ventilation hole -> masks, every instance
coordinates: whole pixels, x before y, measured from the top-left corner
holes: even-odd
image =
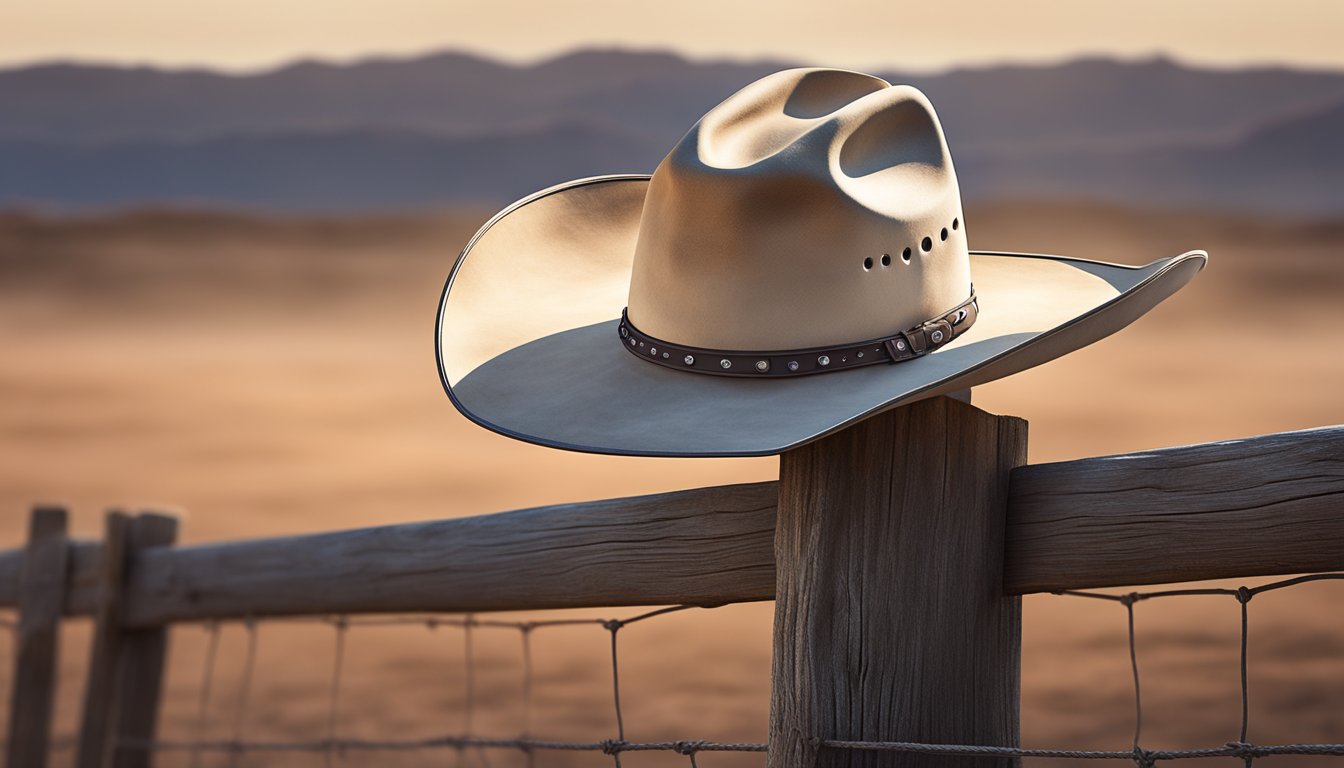
[[[959,218],[954,218],[952,224],[952,228],[954,231],[959,229]]]
[[[863,267],[866,271],[872,269],[873,265],[873,261],[871,257],[866,257],[863,263]]]
[[[947,228],[943,228],[940,234],[940,239],[945,242],[948,238],[949,232]]]
[[[925,237],[921,243],[921,247],[923,251],[927,253],[927,252],[931,251],[932,245],[932,241],[930,237]]]
[[[902,253],[902,259],[906,264],[910,264],[912,253],[912,249],[909,247],[905,247]]]
[[[884,253],[881,258],[881,262],[882,266],[886,267],[891,265],[891,258],[890,254],[886,254]]]

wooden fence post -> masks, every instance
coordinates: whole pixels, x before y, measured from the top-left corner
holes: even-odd
[[[1019,739],[1020,598],[1002,595],[1005,517],[1010,469],[1026,460],[1026,423],[1021,419],[991,415],[951,398],[936,398],[884,413],[781,457],[776,550],[777,581],[768,768],[879,767],[996,768],[1013,764],[1011,760],[827,748],[821,741],[885,741],[1014,746]]]
[[[167,627],[150,627],[132,630],[123,628],[123,598],[128,576],[135,569],[135,552],[149,547],[170,545],[176,540],[177,524],[173,518],[157,514],[144,514],[133,519],[118,511],[111,511],[106,518],[99,596],[95,614],[95,633],[92,645],[76,764],[78,768],[100,768],[150,765],[151,753],[143,749],[117,750],[119,740],[152,741],[158,712],[167,639]]]
[[[76,768],[104,768],[110,759],[115,723],[114,705],[117,701],[121,668],[119,661],[123,634],[120,628],[120,620],[130,519],[124,512],[109,511],[105,519],[102,559],[99,577],[99,593],[94,614],[95,629],[92,641],[76,760]]]
[[[129,745],[115,749],[112,763],[115,768],[147,768],[152,764],[153,751],[135,748],[134,744],[154,741],[162,694],[164,668],[167,650],[168,628],[163,626],[124,630],[121,649],[120,692],[114,706],[117,716],[115,732],[118,744]],[[150,547],[170,546],[176,542],[179,524],[175,517],[154,513],[143,513],[132,520],[129,533],[127,579],[133,577],[136,567],[135,553]]]
[[[7,746],[7,765],[11,768],[41,768],[46,765],[55,692],[59,628],[65,592],[69,552],[66,534],[67,518],[66,510],[59,507],[36,507],[31,514],[27,546],[25,550],[19,599],[19,619]]]

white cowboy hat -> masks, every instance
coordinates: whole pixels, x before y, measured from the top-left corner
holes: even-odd
[[[526,441],[569,450],[648,456],[752,456],[783,452],[885,409],[1004,377],[1083,347],[1126,326],[1187,283],[1204,265],[1207,255],[1197,251],[1135,267],[1053,256],[971,251],[955,173],[938,118],[922,92],[856,72],[796,68],[764,77],[709,111],[649,176],[620,175],[582,179],[538,192],[497,213],[467,244],[451,270],[440,304],[436,337],[440,375],[451,400],[467,417],[494,431]]]

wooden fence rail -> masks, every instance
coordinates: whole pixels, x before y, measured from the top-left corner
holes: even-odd
[[[159,546],[142,551],[122,597],[125,625],[142,628],[178,621],[244,616],[419,611],[470,612],[685,603],[707,605],[774,599],[774,539],[778,483],[764,482],[537,508],[477,517],[263,540],[171,548]],[[1344,569],[1344,425],[1230,441],[1015,468],[1010,477],[1004,588],[1010,594]],[[100,544],[72,545],[64,613],[91,616],[97,605],[102,558]],[[25,555],[21,549],[0,553],[0,606],[17,605]]]

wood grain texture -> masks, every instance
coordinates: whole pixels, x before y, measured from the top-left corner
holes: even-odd
[[[120,652],[120,685],[114,702],[116,743],[111,764],[116,768],[149,768],[153,755],[152,751],[134,746],[154,740],[162,696],[164,672],[168,641],[168,629],[162,626],[123,630]],[[142,556],[153,548],[169,547],[176,542],[179,523],[175,517],[154,513],[141,513],[130,522],[127,546],[128,558],[126,580],[133,580]]]
[[[1336,426],[1229,441],[1025,467],[1013,472],[1006,581],[1011,590],[1024,593],[1088,587],[1120,586],[1311,572],[1344,570],[1344,427]]]
[[[158,549],[145,552],[131,577],[125,617],[129,624],[141,626],[182,619],[268,614],[510,610],[685,603],[708,605],[769,596],[773,591],[774,482],[540,508],[465,519],[232,544]]]
[[[97,581],[100,570],[102,546],[100,542],[71,540],[66,538],[67,566],[66,589],[63,612],[67,615],[91,615],[97,602]],[[24,549],[13,549],[0,552],[0,606],[15,607],[19,605],[26,554]]]
[[[7,765],[11,768],[42,768],[46,762],[55,694],[59,634],[68,558],[66,509],[56,507],[38,507],[33,510],[30,522],[27,548],[18,584],[19,617],[7,742]]]
[[[102,566],[97,606],[94,613],[95,629],[90,649],[90,656],[75,765],[79,768],[103,768],[111,762],[121,678],[120,656],[123,637],[121,622],[126,557],[129,543],[130,517],[114,510],[108,514],[105,521]]]
[[[126,594],[127,621],[140,627],[160,622],[257,614],[350,613],[370,611],[483,611],[678,603],[713,604],[774,599],[775,482],[552,506],[466,519],[145,552]],[[1338,426],[1224,442],[1017,468],[1011,476],[1004,590],[1018,594],[1080,588],[1344,570],[1344,427]],[[98,543],[72,542],[65,614],[90,615],[96,609],[102,558]],[[0,553],[0,605],[17,605],[24,558],[22,549]]]
[[[777,576],[768,768],[1008,767],[1010,760],[819,748],[818,742],[832,739],[1004,745],[1017,745],[1021,598],[1004,595],[1002,557],[1010,470],[1026,460],[1026,423],[1017,418],[992,416],[961,402],[938,397],[889,412],[782,456],[776,548]]]

